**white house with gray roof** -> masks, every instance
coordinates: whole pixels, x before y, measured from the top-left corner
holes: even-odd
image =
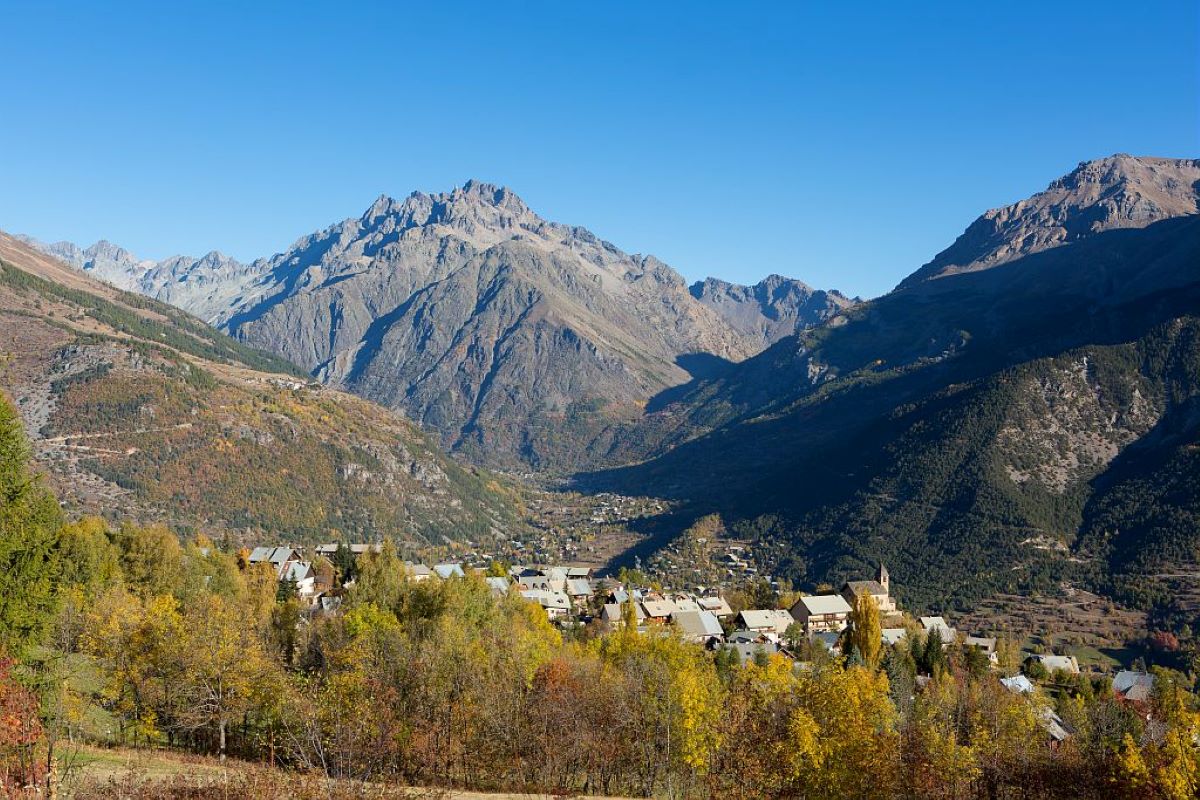
[[[843,596],[839,594],[824,594],[801,596],[790,610],[790,617],[802,625],[806,634],[821,632],[839,632],[846,627],[851,608]]]

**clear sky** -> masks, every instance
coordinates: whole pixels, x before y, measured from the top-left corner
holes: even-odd
[[[1152,2],[684,3],[635,2],[337,3],[61,3],[0,1],[4,33],[0,79],[0,229],[87,244],[103,236],[151,258],[218,249],[242,259],[273,254],[308,232],[362,212],[377,195],[446,190],[472,177],[510,186],[544,217],[585,226],[629,252],[654,253],[692,279],[712,275],[748,283],[774,271],[867,297],[884,292],[950,242],[982,210],[1026,197],[1083,160],[1119,152],[1200,158],[1199,24],[1196,0]]]

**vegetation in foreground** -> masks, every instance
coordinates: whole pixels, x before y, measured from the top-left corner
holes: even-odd
[[[629,624],[601,634],[586,630],[563,636],[536,606],[514,596],[495,597],[481,578],[410,582],[394,550],[363,558],[340,612],[307,619],[269,570],[247,566],[202,538],[184,545],[165,528],[110,527],[95,518],[65,523],[55,499],[26,471],[27,450],[15,412],[4,402],[0,409],[0,636],[12,657],[0,665],[0,785],[12,797],[63,781],[78,742],[92,740],[241,757],[281,766],[297,793],[314,775],[388,786],[410,784],[504,790],[693,797],[1193,797],[1200,783],[1200,716],[1180,677],[1162,673],[1144,714],[1114,699],[1110,688],[1082,681],[1032,699],[1005,691],[979,653],[920,639],[884,651],[875,646],[878,617],[868,605],[856,610],[844,660],[814,655],[802,669],[779,657],[755,659],[744,666],[668,635],[640,634]],[[1076,733],[1052,748],[1040,723],[1053,708]],[[229,788],[190,783],[176,797],[224,796]],[[129,792],[96,786],[94,796],[138,796]],[[283,778],[262,778],[269,794]]]

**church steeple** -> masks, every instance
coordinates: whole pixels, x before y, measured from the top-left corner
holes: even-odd
[[[884,591],[890,594],[889,575],[887,568],[881,561],[877,573],[877,582],[883,587]]]

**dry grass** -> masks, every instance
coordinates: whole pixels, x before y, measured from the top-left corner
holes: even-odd
[[[550,800],[557,795],[487,793],[330,780],[323,776],[269,768],[234,760],[223,763],[216,759],[157,750],[107,749],[85,747],[80,750],[73,773],[67,776],[60,796],[66,800],[152,800],[265,800],[286,797],[301,800],[499,800]]]

